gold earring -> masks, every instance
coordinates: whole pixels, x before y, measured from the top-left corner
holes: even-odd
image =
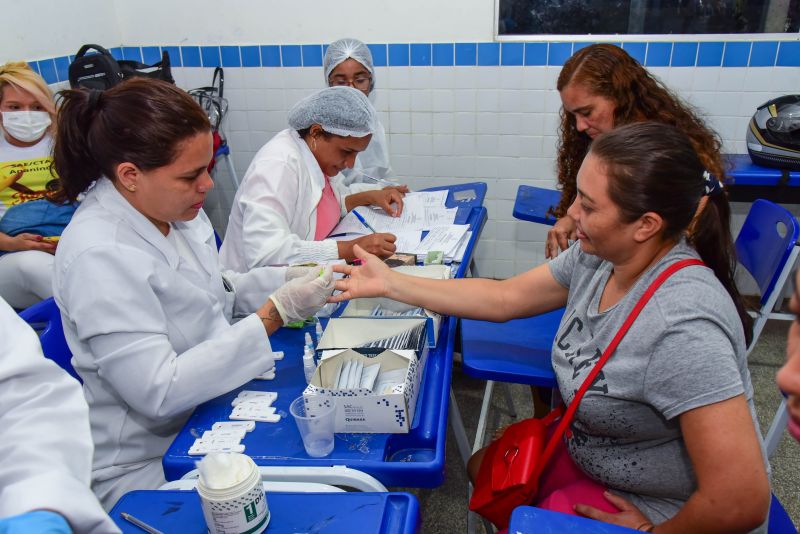
[[[316,140],[316,138],[312,138],[312,151],[316,151],[317,147]]]
[[[136,186],[134,185],[129,185],[127,188],[129,191],[134,192],[136,191]]]

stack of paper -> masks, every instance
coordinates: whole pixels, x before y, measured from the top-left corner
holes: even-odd
[[[355,209],[376,232],[387,232],[395,234],[411,231],[425,231],[441,226],[453,225],[458,208],[445,208],[444,201],[447,191],[417,192],[407,194],[404,198],[404,205],[400,217],[392,217],[380,209],[361,207]],[[366,235],[372,232],[350,211],[330,233],[331,237],[347,234]]]
[[[469,225],[452,225],[450,226],[433,228],[420,243],[416,250],[410,251],[418,255],[418,261],[423,261],[428,252],[435,251],[440,251],[444,253],[444,258],[445,262],[460,261],[469,238],[468,231]]]

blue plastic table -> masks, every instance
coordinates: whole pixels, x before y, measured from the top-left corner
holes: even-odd
[[[288,534],[301,533],[330,534],[335,533],[358,534],[412,534],[419,531],[420,520],[418,500],[408,493],[344,493],[267,493],[267,500],[271,516],[266,532],[270,534],[284,533]],[[123,496],[109,513],[123,533],[140,534],[144,531],[122,519],[120,513],[125,512],[165,533],[203,534],[207,532],[199,497],[196,491],[166,491],[149,490],[130,492]]]
[[[513,210],[513,216],[518,219],[543,224],[553,225],[557,219],[553,216],[548,214],[549,209],[558,205],[561,195],[559,191],[552,189],[520,185],[518,189]]]
[[[495,381],[525,384],[549,388],[557,387],[551,361],[551,348],[564,311],[560,309],[537,316],[500,323],[463,319],[461,332],[463,367],[465,373],[472,377]]]
[[[727,154],[725,158],[730,167],[729,175],[731,179],[726,184],[730,200],[738,202],[750,202],[756,199],[761,198],[778,203],[800,204],[800,172],[794,172],[760,166],[752,163],[748,154]]]
[[[313,332],[311,327],[300,330],[282,328],[270,337],[273,350],[283,350],[286,358],[276,363],[276,379],[269,381],[252,381],[239,388],[199,406],[162,457],[166,480],[176,480],[194,468],[198,457],[189,455],[188,450],[197,436],[210,429],[214,422],[227,420],[232,408],[231,402],[241,390],[261,390],[278,392],[278,398],[273,404],[282,418],[279,423],[256,423],[256,429],[244,437],[245,452],[259,465],[282,466],[321,466],[344,465],[372,475],[387,486],[414,487],[437,487],[444,480],[445,444],[456,318],[447,317],[441,321],[438,346],[429,351],[411,430],[406,434],[336,434],[334,451],[327,458],[311,458],[305,452],[299,432],[288,410],[290,402],[301,394],[306,385],[302,365],[303,334],[307,331]],[[480,206],[481,196],[466,207],[470,213],[465,221],[474,232],[456,276],[464,276],[487,216],[486,209]],[[463,184],[458,188],[482,186],[485,193],[485,184]]]
[[[531,533],[544,534],[562,534],[566,532],[602,534],[629,534],[638,531],[631,529],[609,524],[578,516],[569,515],[528,506],[519,506],[513,511],[508,530],[509,534],[527,534]]]

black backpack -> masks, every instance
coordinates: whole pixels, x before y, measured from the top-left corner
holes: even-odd
[[[75,88],[80,87],[101,90],[109,89],[124,80],[133,77],[145,77],[159,79],[173,83],[169,56],[167,52],[163,51],[161,61],[152,65],[147,65],[138,61],[128,60],[116,60],[106,48],[93,44],[82,45],[68,69],[70,87]],[[89,53],[92,49],[96,52]]]

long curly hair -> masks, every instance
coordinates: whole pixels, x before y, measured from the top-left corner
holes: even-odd
[[[688,136],[702,164],[720,180],[724,180],[725,170],[720,151],[721,143],[717,134],[708,128],[693,109],[670,91],[625,51],[619,47],[607,44],[595,44],[584,48],[575,53],[564,65],[557,80],[557,88],[559,92],[571,84],[579,84],[591,94],[608,98],[616,104],[614,115],[614,127],[642,121],[651,121],[672,125]],[[588,151],[591,140],[585,133],[578,132],[575,117],[562,108],[560,112],[559,140],[557,147],[557,163],[558,187],[562,192],[559,205],[549,211],[557,217],[563,217],[576,195],[576,177],[581,164]]]

